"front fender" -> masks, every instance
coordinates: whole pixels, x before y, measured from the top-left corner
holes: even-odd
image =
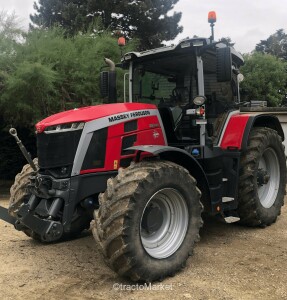
[[[142,152],[146,152],[152,154],[153,156],[157,156],[161,159],[170,161],[182,166],[187,169],[192,176],[197,180],[197,184],[202,193],[202,201],[205,207],[205,208],[210,206],[210,191],[208,181],[205,173],[203,169],[197,160],[190,154],[186,151],[175,147],[168,146],[146,145],[144,146],[135,146],[125,149],[128,150],[132,150]]]

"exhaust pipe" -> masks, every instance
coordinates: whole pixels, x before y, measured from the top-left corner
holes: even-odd
[[[115,69],[115,63],[111,60],[107,58],[104,58],[105,63],[109,66],[111,72],[112,70],[114,73]]]
[[[111,60],[107,58],[104,58],[105,63],[106,63],[109,68],[109,71],[107,72],[102,72],[101,86],[101,90],[107,91],[106,92],[104,95],[108,96],[108,102],[111,103],[117,103],[117,99],[116,80],[116,76],[115,63]]]

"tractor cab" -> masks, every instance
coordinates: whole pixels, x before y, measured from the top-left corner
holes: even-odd
[[[232,48],[220,42],[215,42],[211,39],[201,38],[184,39],[176,45],[140,52],[131,52],[124,55],[122,59],[121,67],[129,71],[125,76],[125,91],[124,98],[126,102],[134,102],[154,104],[158,107],[166,134],[168,144],[173,146],[182,147],[187,144],[201,145],[203,146],[207,143],[217,144],[220,131],[228,111],[235,109],[240,101],[238,76],[240,67],[243,63],[243,57]],[[111,73],[103,72],[108,74],[107,78],[110,78]],[[109,86],[106,91],[112,90]]]
[[[222,43],[216,43],[204,38],[194,38],[181,41],[178,45],[142,52],[133,52],[125,54],[122,61],[124,67],[129,69],[129,89],[128,102],[152,103],[157,105],[163,122],[169,144],[188,143],[201,144],[205,142],[200,143],[200,136],[198,127],[203,126],[202,131],[207,132],[207,136],[216,144],[224,113],[235,108],[240,99],[239,94],[237,77],[239,73],[238,69],[243,63],[243,57],[233,49]]]

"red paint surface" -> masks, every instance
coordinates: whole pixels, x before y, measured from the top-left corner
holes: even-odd
[[[133,145],[133,146],[146,145],[166,145],[165,142],[163,133],[157,116],[145,116],[144,118],[140,118],[137,120],[138,126],[136,130],[128,132],[124,132],[124,122],[119,124],[113,125],[108,128],[108,132],[106,148],[105,164],[104,168],[97,169],[93,169],[81,170],[79,174],[84,174],[96,172],[107,171],[115,170],[114,165],[115,160],[118,161],[118,168],[120,167],[120,163],[121,159],[130,158],[135,158],[137,152],[130,154],[121,153],[122,147],[122,142],[123,138],[133,135],[137,135],[137,138]],[[152,124],[154,128],[150,128],[150,124]]]
[[[117,103],[115,104],[106,104],[94,106],[85,107],[67,111],[61,112],[48,117],[36,124],[36,128],[38,132],[43,132],[46,127],[50,126],[63,124],[77,122],[86,122],[111,115],[123,113],[136,110],[156,109],[156,106],[151,104],[133,103]]]
[[[220,145],[222,149],[232,148],[236,148],[241,149],[243,137],[245,131],[246,125],[248,121],[250,116],[246,114],[242,115],[238,114],[231,117],[229,121],[222,140],[221,145]]]

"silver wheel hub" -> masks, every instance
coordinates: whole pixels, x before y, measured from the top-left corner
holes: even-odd
[[[258,195],[260,202],[264,208],[270,208],[274,204],[277,197],[278,192],[280,183],[280,167],[278,159],[275,151],[271,148],[267,148],[263,153],[259,163],[257,174],[257,181]]]
[[[189,218],[188,208],[184,199],[180,192],[172,188],[166,188],[157,192],[150,198],[145,207],[142,215],[140,231],[142,244],[147,253],[151,256],[158,259],[162,259],[170,256],[178,250],[184,240],[187,231]]]

